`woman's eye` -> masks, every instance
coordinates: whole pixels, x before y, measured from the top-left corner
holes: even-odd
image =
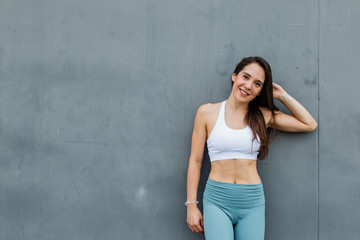
[[[256,86],[260,87],[261,85],[259,83],[255,83]]]
[[[248,76],[246,75],[243,76],[245,77],[243,78],[248,79]]]

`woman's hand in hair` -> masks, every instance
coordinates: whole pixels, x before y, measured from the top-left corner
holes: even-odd
[[[204,233],[203,218],[203,217],[200,211],[197,207],[197,206],[192,204],[187,207],[187,221],[188,225],[191,230],[192,231],[198,233]]]
[[[286,91],[279,85],[275,83],[271,83],[273,84],[273,98],[275,99],[279,99],[284,95],[282,94],[286,94]]]

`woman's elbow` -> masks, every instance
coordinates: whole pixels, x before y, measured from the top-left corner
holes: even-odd
[[[309,131],[315,131],[318,126],[317,122],[316,122],[312,125],[311,126]]]
[[[199,167],[201,168],[202,164],[202,159],[203,161],[202,157],[190,157],[189,160],[189,164],[190,166]]]

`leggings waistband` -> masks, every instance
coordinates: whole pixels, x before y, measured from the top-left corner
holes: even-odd
[[[237,184],[215,181],[209,178],[208,178],[203,195],[203,199],[211,203],[216,204],[220,204],[225,206],[229,206],[242,208],[246,208],[258,206],[265,204],[265,199],[262,182],[259,184]]]

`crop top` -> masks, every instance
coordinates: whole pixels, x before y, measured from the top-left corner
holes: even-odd
[[[215,125],[207,140],[208,153],[211,161],[223,160],[228,159],[248,159],[257,160],[258,151],[260,147],[260,141],[258,135],[256,139],[252,141],[253,136],[251,128],[247,125],[245,128],[237,130],[238,129],[232,129],[227,126],[225,122],[225,99],[222,103],[218,117]]]

